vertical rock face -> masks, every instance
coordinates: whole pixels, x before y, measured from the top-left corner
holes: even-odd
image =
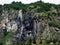
[[[11,9],[7,11],[7,10],[2,11],[4,12],[3,14],[2,12],[2,17],[3,15],[4,14],[4,17],[2,21],[4,27],[4,24],[7,29],[7,31],[17,30],[17,22],[16,21],[18,17],[18,10],[13,10]]]
[[[58,29],[57,28],[55,29],[54,27],[51,27],[49,26],[48,21],[46,21],[47,19],[44,18],[44,17],[39,19],[38,16],[32,13],[32,12],[27,13],[26,16],[23,16],[23,14],[22,14],[22,10],[13,10],[13,9],[11,9],[8,11],[3,9],[2,16],[3,16],[3,20],[1,22],[2,23],[2,26],[1,27],[2,27],[2,29],[0,29],[0,32],[2,32],[1,35],[5,34],[5,32],[12,32],[13,33],[13,41],[16,41],[19,40],[20,41],[21,40],[21,41],[26,41],[28,37],[31,37],[33,39],[34,38],[37,37],[38,39],[46,39],[46,38],[49,38],[49,39],[53,37],[54,39],[56,36],[53,36],[53,33],[50,33],[50,31],[51,31],[55,33],[54,31],[57,30],[56,32],[59,30],[60,30],[60,29]],[[57,39],[60,36],[57,34],[58,36],[57,36]],[[3,29],[3,32],[2,32]],[[53,30],[53,31],[52,30]],[[0,36],[1,37],[1,36]]]
[[[42,22],[39,22],[36,16],[35,17],[32,15],[35,15],[31,13],[27,14],[28,15],[23,18],[22,14],[22,10],[12,10],[10,9],[9,11],[5,11],[3,10],[4,13],[2,15],[4,14],[5,16],[3,20],[4,20],[3,25],[5,27],[6,27],[8,32],[15,32],[15,34],[16,38],[20,38],[18,39],[23,38],[25,37],[23,36],[27,37],[30,36],[35,37],[33,36],[37,35],[38,38],[40,34],[40,30],[42,30]],[[7,15],[7,16],[6,17],[6,15]],[[34,23],[34,21],[35,21],[35,22]],[[34,26],[35,26],[35,27],[34,28]],[[37,34],[35,34],[35,33],[36,33]]]
[[[4,25],[2,26],[4,30],[5,28],[7,31],[8,32],[13,32],[13,39],[14,41],[19,40],[24,40],[24,41],[29,37],[34,38],[35,36],[40,37],[40,31],[42,30],[42,26],[41,28],[42,24],[43,23],[38,21],[38,17],[34,16],[34,14],[30,13],[29,13],[25,16],[23,18],[22,14],[22,10],[15,10],[11,9],[8,11],[3,9],[2,16],[4,16],[2,23],[3,22],[2,24]],[[3,12],[4,12],[4,13],[3,14]]]
[[[18,17],[16,17],[17,29],[15,33],[14,32],[14,37],[15,39],[13,40],[20,40],[23,32],[24,27],[23,24],[23,19],[22,14],[22,10],[17,11],[19,12],[18,15]]]
[[[33,20],[34,22],[32,15],[33,14],[28,14],[30,15],[25,16],[24,21],[23,20],[24,28],[26,29],[25,33],[26,32],[28,33],[25,35],[30,36],[34,36],[34,25]]]

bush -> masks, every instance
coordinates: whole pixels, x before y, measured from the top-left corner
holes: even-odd
[[[49,26],[51,26],[56,27],[60,29],[60,24],[54,21],[50,21],[52,22],[48,22]]]

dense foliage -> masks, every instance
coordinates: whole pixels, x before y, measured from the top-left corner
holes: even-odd
[[[30,8],[33,8],[31,9],[37,8],[37,12],[42,12],[49,11],[52,6],[56,9],[58,9],[56,8],[60,9],[60,5],[51,4],[49,3],[45,3],[41,1],[36,2],[34,3],[28,4],[24,4],[20,2],[14,2],[14,1],[10,4],[6,4],[2,5],[7,9],[11,9],[11,8],[19,10],[20,9],[22,9],[24,13],[25,12],[27,11],[27,8],[31,7],[29,6],[34,6]],[[3,7],[1,5],[0,6],[1,7]],[[1,9],[0,7],[0,12],[1,10]]]

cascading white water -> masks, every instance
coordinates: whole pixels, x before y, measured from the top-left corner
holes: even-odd
[[[22,10],[19,10],[18,18],[19,16],[21,20],[21,30],[20,37],[22,35],[23,29],[24,27],[22,22],[23,20],[22,14]]]
[[[19,17],[20,17],[22,22],[22,10],[19,10],[18,18]]]

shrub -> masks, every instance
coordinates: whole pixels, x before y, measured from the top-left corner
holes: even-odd
[[[56,27],[60,29],[60,24],[54,21],[50,21],[52,22],[48,22],[49,26],[51,26]]]

